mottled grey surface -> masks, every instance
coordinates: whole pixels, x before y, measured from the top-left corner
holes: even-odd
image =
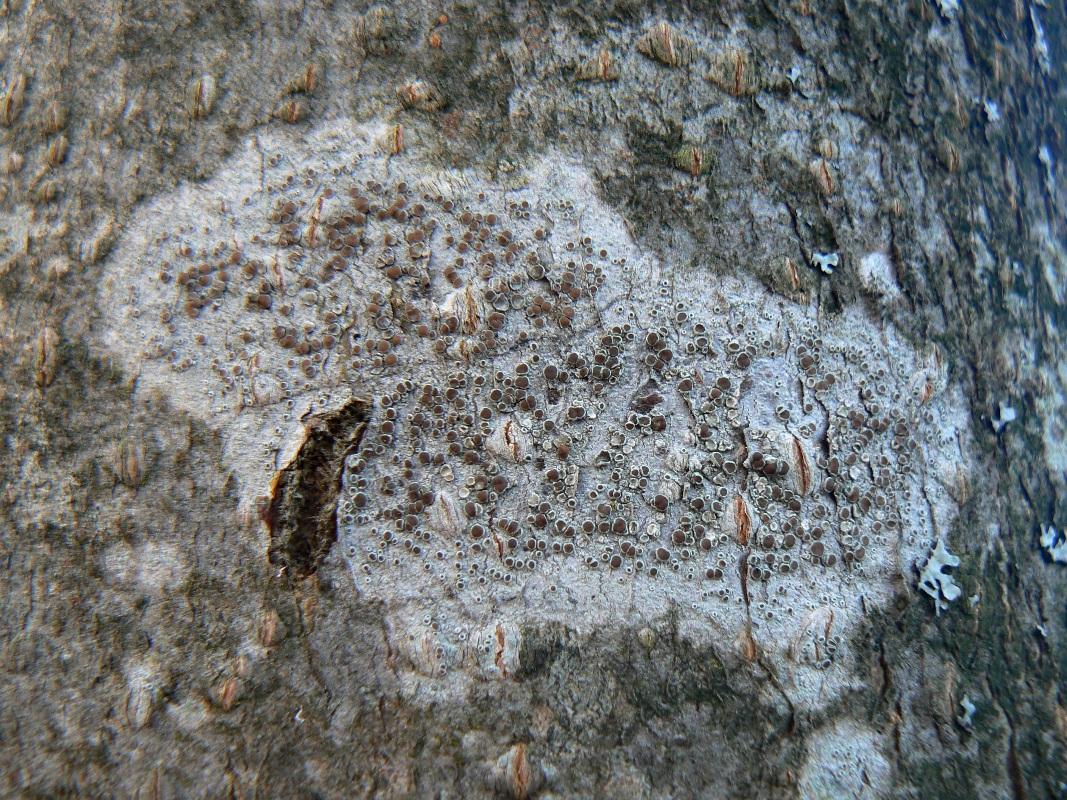
[[[5,796],[53,796],[1058,797],[1067,777],[1063,688],[1065,572],[1038,546],[1042,524],[1067,527],[1063,333],[1066,294],[1063,4],[819,4],[802,0],[772,5],[519,4],[376,7],[343,3],[143,4],[5,2],[0,7],[0,284],[2,628],[0,758]],[[242,467],[259,439],[239,432],[244,392],[230,392],[225,421],[187,387],[201,370],[219,393],[226,382],[206,364],[136,369],[161,316],[118,325],[126,294],[158,285],[163,256],[129,260],[147,230],[174,224],[152,210],[241,164],[250,142],[290,140],[302,159],[328,126],[365,131],[382,170],[413,182],[453,169],[498,190],[555,162],[588,176],[598,217],[647,262],[689,286],[729,287],[840,332],[855,324],[900,332],[900,353],[935,353],[967,439],[956,443],[961,468],[929,482],[955,510],[937,533],[962,563],[949,570],[962,593],[938,614],[906,564],[895,589],[853,616],[829,692],[805,704],[769,639],[702,635],[671,605],[643,620],[524,619],[501,651],[508,674],[446,680],[399,649],[390,593],[356,589],[347,552],[338,545],[308,578],[271,561],[256,499],[263,476]],[[353,351],[337,350],[333,397],[361,396],[377,379]],[[840,254],[832,275],[809,267],[813,254]],[[198,311],[208,348],[219,346],[210,310]],[[207,199],[203,220],[228,213]]]

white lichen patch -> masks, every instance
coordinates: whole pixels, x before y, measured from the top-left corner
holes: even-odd
[[[1063,563],[1067,563],[1067,538],[1053,526],[1043,524],[1041,530],[1040,541],[1041,545],[1055,562]]]
[[[974,715],[977,710],[977,706],[970,699],[967,694],[959,702],[962,713],[956,717],[958,724],[964,728],[968,728],[972,727]]]
[[[892,751],[892,744],[874,731],[852,723],[841,723],[813,735],[806,762],[799,777],[799,796],[812,800],[837,800],[841,798],[862,798],[869,800],[888,797],[892,795],[893,771],[890,758],[885,754]]]
[[[814,252],[811,257],[812,264],[818,267],[824,274],[831,275],[839,263],[839,253],[834,253],[826,254]]]
[[[1002,401],[999,405],[998,412],[996,417],[991,418],[991,423],[997,433],[1000,433],[1008,423],[1015,421],[1017,418],[1017,413],[1014,407],[1005,404]]]
[[[864,289],[870,292],[881,296],[888,300],[897,298],[900,294],[900,290],[896,282],[893,266],[887,255],[881,252],[870,252],[859,260],[858,269],[861,282]]]
[[[919,584],[920,589],[933,599],[936,613],[940,615],[941,611],[948,609],[948,603],[959,598],[963,590],[956,584],[952,575],[944,571],[946,567],[958,567],[960,563],[960,558],[952,554],[945,548],[943,541],[939,539],[921,572]]]
[[[358,448],[347,456],[338,511],[339,549],[363,595],[387,603],[396,653],[412,688],[477,676],[504,679],[519,674],[522,626],[556,620],[580,630],[651,624],[673,611],[686,635],[764,654],[797,704],[822,704],[848,685],[849,633],[868,610],[888,603],[958,512],[946,473],[967,475],[970,420],[937,348],[915,350],[889,323],[873,321],[858,307],[831,317],[776,296],[745,276],[721,278],[644,254],[631,239],[624,222],[598,199],[589,173],[556,155],[508,175],[506,188],[476,172],[438,172],[409,152],[393,159],[375,151],[373,132],[336,122],[301,139],[282,129],[263,134],[204,185],[187,186],[145,207],[112,257],[101,306],[109,312],[109,340],[145,389],[157,389],[219,431],[249,505],[303,441],[302,416],[358,396],[373,399],[372,415]]]
[[[953,18],[960,11],[960,5],[958,0],[938,0],[938,4],[941,15],[947,19]]]

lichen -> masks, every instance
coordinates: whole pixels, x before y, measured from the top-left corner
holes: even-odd
[[[832,274],[834,270],[839,264],[839,255],[835,253],[826,254],[817,252],[813,252],[811,258],[812,264],[819,267],[822,272],[828,275]]]
[[[1001,402],[999,404],[998,413],[996,417],[991,418],[991,423],[997,433],[1000,433],[1008,423],[1015,421],[1017,418],[1017,413],[1014,407]]]
[[[1044,524],[1041,527],[1041,531],[1040,541],[1041,545],[1055,562],[1063,563],[1067,563],[1067,538],[1052,525]]]
[[[638,250],[622,221],[597,199],[589,173],[557,156],[548,156],[505,189],[476,172],[450,172],[373,149],[381,131],[338,124],[298,139],[280,131],[264,135],[208,184],[184,187],[146,208],[110,263],[105,297],[115,349],[140,372],[139,390],[157,389],[222,432],[247,505],[266,493],[306,436],[305,424],[366,395],[373,403],[358,447],[345,457],[337,501],[337,544],[361,592],[388,605],[396,652],[413,676],[507,679],[522,672],[523,628],[556,621],[580,628],[636,624],[674,614],[693,636],[773,658],[796,685],[802,702],[821,703],[847,681],[840,644],[869,607],[890,602],[894,564],[928,550],[937,528],[950,524],[958,506],[939,478],[944,463],[966,462],[969,428],[957,390],[888,323],[875,325],[860,307],[823,319],[817,305],[788,302],[741,275],[718,279]],[[300,496],[289,527],[316,521],[312,564],[333,535],[323,517],[333,506]]]
[[[968,695],[965,695],[960,701],[960,706],[963,713],[957,716],[957,721],[960,726],[968,729],[972,726],[974,715],[977,710],[977,706],[972,702]]]
[[[922,570],[918,587],[933,599],[935,607],[935,612],[939,615],[941,611],[948,609],[948,603],[957,599],[962,593],[962,589],[956,584],[952,575],[943,571],[947,567],[957,567],[960,563],[960,559],[949,552],[940,538],[937,543]]]

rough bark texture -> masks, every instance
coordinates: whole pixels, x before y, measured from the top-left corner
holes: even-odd
[[[1067,301],[1067,102],[1063,3],[763,3],[408,3],[386,8],[344,2],[0,2],[0,375],[0,790],[5,796],[248,797],[1061,797],[1067,786],[1067,572],[1040,542],[1043,526],[1067,527],[1065,308]],[[856,308],[904,332],[917,350],[936,342],[970,413],[970,466],[953,490],[960,514],[942,536],[961,561],[954,574],[963,596],[936,614],[910,563],[893,602],[873,609],[850,633],[847,685],[830,703],[798,706],[762,643],[706,641],[668,612],[638,626],[525,623],[505,677],[444,684],[401,658],[387,600],[359,592],[343,554],[327,548],[340,464],[363,430],[329,415],[279,466],[277,502],[256,505],[230,435],[125,368],[104,285],[114,255],[148,201],[213,176],[251,139],[282,127],[295,138],[330,120],[349,120],[379,132],[378,145],[406,170],[474,169],[497,185],[553,152],[579,163],[643,250],[694,281],[743,274],[788,303],[813,303],[822,319]],[[879,249],[892,260],[898,292],[871,283],[859,255]],[[807,266],[816,252],[842,255],[830,278]],[[323,498],[292,497],[302,469]],[[288,522],[275,552],[261,522]],[[353,367],[345,384],[359,396],[361,373]]]

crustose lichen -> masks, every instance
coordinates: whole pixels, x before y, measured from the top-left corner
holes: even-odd
[[[583,626],[637,623],[675,610],[705,635],[734,640],[741,629],[815,688],[844,656],[839,646],[867,603],[885,603],[895,589],[893,565],[930,551],[935,531],[951,524],[957,506],[936,475],[963,467],[968,423],[937,348],[915,350],[888,324],[876,324],[858,307],[828,318],[739,276],[720,277],[640,252],[620,219],[598,200],[589,173],[556,157],[509,175],[507,188],[474,173],[436,172],[417,162],[373,153],[374,132],[352,129],[266,136],[208,184],[183,189],[146,210],[110,266],[115,342],[145,341],[138,363],[141,387],[155,386],[226,433],[227,453],[253,498],[274,481],[283,491],[272,515],[309,534],[275,542],[276,561],[311,566],[334,537],[314,498],[336,501],[336,544],[361,592],[388,605],[398,648],[417,672],[437,677],[467,669],[494,677],[514,675],[520,626],[537,619]],[[368,398],[357,441],[294,458],[291,442],[315,441],[305,423],[328,418],[354,397]],[[928,565],[921,584],[941,608],[959,592],[949,576]],[[933,561],[954,565],[940,543]]]

